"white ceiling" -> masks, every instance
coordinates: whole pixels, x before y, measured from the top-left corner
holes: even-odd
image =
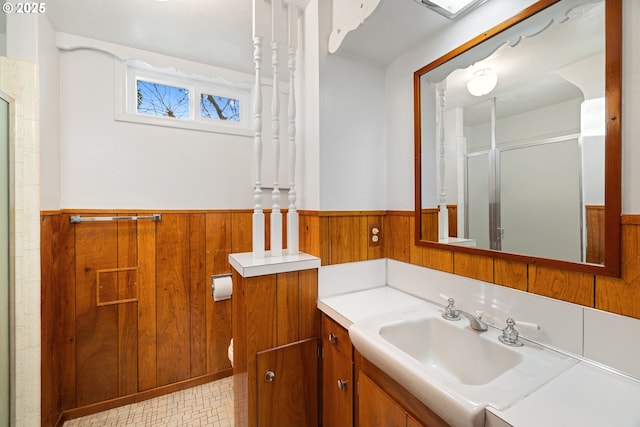
[[[68,33],[151,51],[240,71],[253,72],[252,19],[252,0],[55,0],[47,4],[47,15],[56,30]],[[382,64],[388,63],[417,42],[451,22],[411,0],[382,0],[379,6],[357,31],[349,34],[338,52]]]
[[[57,31],[83,36],[240,71],[253,73],[252,18],[252,0],[55,0],[47,3],[47,15]],[[382,64],[387,64],[433,33],[441,31],[452,22],[412,0],[381,0],[379,5],[357,30],[348,33],[337,53],[360,58],[367,61]],[[530,83],[511,101],[523,104],[521,108],[533,108],[540,94],[555,93],[557,97],[563,97],[559,91],[551,86],[537,87]],[[578,48],[575,43],[567,47],[571,52],[560,53],[560,57],[573,57]],[[521,62],[518,75],[522,76],[530,67],[526,60]],[[453,106],[455,95],[451,90],[447,99]],[[588,20],[585,24],[587,33],[595,28]],[[469,105],[479,101],[466,99],[459,104]],[[503,73],[499,86],[508,87]],[[555,40],[563,40],[563,36],[554,33]],[[501,93],[504,102],[508,99]],[[583,37],[585,42],[591,37]],[[331,29],[325,29],[327,35]]]
[[[337,53],[361,58],[383,64],[388,64],[396,58],[430,35],[442,30],[445,26],[449,25],[451,21],[412,0],[382,0],[377,8],[358,28],[347,35]]]
[[[154,0],[55,0],[47,4],[47,15],[57,31],[64,32],[209,64],[214,63],[218,66],[241,71],[253,71],[253,50],[251,36],[251,21],[252,13],[250,0],[171,0],[162,2]]]

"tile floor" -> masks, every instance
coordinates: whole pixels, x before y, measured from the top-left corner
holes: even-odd
[[[129,405],[71,420],[65,422],[63,427],[117,427],[121,426],[134,427],[233,427],[233,402],[232,377],[222,379],[192,388]]]

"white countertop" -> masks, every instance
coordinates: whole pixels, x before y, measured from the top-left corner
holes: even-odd
[[[330,297],[322,298],[318,301],[318,308],[346,329],[353,323],[373,316],[385,314],[399,309],[408,308],[425,302],[420,299],[390,287],[385,286],[377,288],[340,295]]]
[[[627,427],[640,427],[640,382],[610,372],[585,362],[581,362],[565,371],[528,396],[504,411],[488,410],[504,421],[515,427],[563,426],[598,427],[606,426]]]
[[[593,365],[585,361],[581,361],[508,408],[501,411],[490,408],[486,409],[506,423],[502,424],[487,423],[487,425],[510,425],[516,427],[571,427],[575,426],[588,427],[614,426],[619,427],[640,427],[640,381],[625,377]],[[352,324],[370,317],[381,315],[400,309],[413,307],[425,301],[390,287],[381,287],[372,289],[323,298],[318,301],[318,308],[346,328]]]
[[[242,277],[252,277],[264,275],[319,268],[321,264],[320,258],[301,252],[295,255],[285,255],[277,257],[273,256],[267,251],[263,258],[255,258],[252,252],[230,254],[228,258],[231,265]]]

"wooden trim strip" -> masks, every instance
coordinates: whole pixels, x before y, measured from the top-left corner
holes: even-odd
[[[181,214],[206,213],[252,213],[253,209],[170,209],[152,209],[154,210],[146,209],[76,209],[67,208],[57,211],[40,211],[43,212],[52,212],[56,212],[60,214],[104,214],[106,215],[116,213],[125,215],[138,214],[142,215],[154,213]],[[266,208],[265,211],[269,211]]]
[[[640,214],[626,214],[621,216],[621,224],[624,225],[640,225]]]
[[[385,215],[386,211],[382,210],[373,210],[371,211],[322,211],[318,212],[317,216],[322,217],[346,217],[367,216],[376,216]]]
[[[40,216],[51,216],[69,214],[109,214],[113,213],[128,214],[134,213],[143,214],[154,212],[171,213],[249,213],[254,212],[250,209],[239,209],[185,210],[166,210],[158,209],[152,210],[110,209],[63,209],[59,210],[44,210],[40,211]],[[386,215],[393,216],[414,216],[414,211],[404,210],[393,210],[351,211],[327,211],[305,210],[299,210],[298,212],[304,215],[324,217],[337,216],[382,216]],[[640,214],[621,214],[621,224],[640,224]],[[586,207],[590,209],[604,209],[604,206],[596,205],[587,205]],[[265,208],[265,213],[269,210]],[[424,209],[425,212],[430,209]]]
[[[414,212],[413,211],[395,210],[390,210],[386,211],[386,213],[387,216],[401,216],[412,217],[414,216]]]
[[[61,425],[65,421],[89,415],[130,404],[144,401],[153,398],[190,388],[220,379],[232,376],[234,370],[230,368],[213,374],[209,374],[160,387],[117,398],[64,411],[61,417],[61,422],[57,425]]]

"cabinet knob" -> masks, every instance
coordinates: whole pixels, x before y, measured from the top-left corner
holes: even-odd
[[[272,371],[267,371],[264,377],[266,382],[273,382],[275,379],[275,373]]]
[[[338,379],[337,382],[338,389],[344,391],[342,390],[346,390],[347,384],[349,382],[348,380],[344,380]]]
[[[334,333],[329,333],[328,338],[329,342],[336,345],[338,338]]]

